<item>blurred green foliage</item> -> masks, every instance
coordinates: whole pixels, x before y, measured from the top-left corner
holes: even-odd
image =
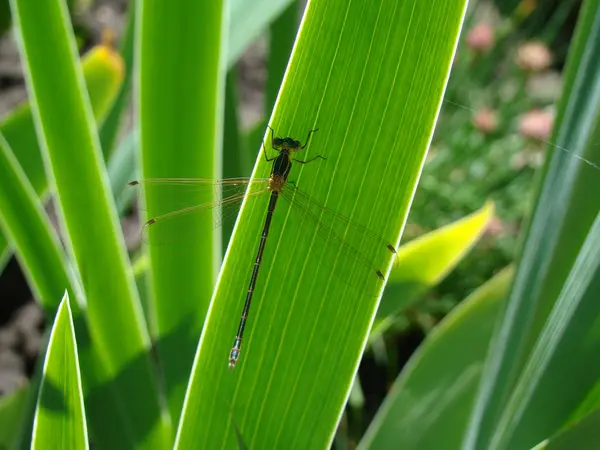
[[[554,104],[560,94],[561,75],[554,69],[556,60],[542,40],[544,36],[556,35],[547,28],[539,29],[539,39],[526,40],[525,14],[536,15],[535,9],[524,12],[523,7],[515,9],[510,17],[502,17],[497,10],[490,13],[488,4],[484,15],[480,2],[472,11],[461,38],[436,131],[409,217],[409,221],[403,239],[407,241],[474,212],[487,200],[493,200],[496,207],[496,218],[477,247],[439,286],[430,293],[430,297],[450,308],[515,259],[518,248],[518,236],[531,205],[536,170],[543,162],[545,145],[552,127]],[[551,22],[547,26],[559,26]]]

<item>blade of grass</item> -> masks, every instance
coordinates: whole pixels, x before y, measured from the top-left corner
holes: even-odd
[[[117,417],[123,421],[120,428],[105,436],[96,436],[97,439],[121,439],[121,445],[166,447],[171,441],[168,425],[159,404],[157,388],[152,365],[148,356],[149,340],[126,253],[115,207],[111,200],[107,175],[102,162],[99,139],[94,126],[91,107],[84,90],[84,80],[77,62],[76,47],[65,3],[61,1],[36,4],[20,0],[13,0],[11,5],[16,27],[20,53],[25,69],[28,88],[32,99],[32,110],[41,146],[55,186],[58,214],[68,252],[76,265],[87,303],[87,318],[92,342],[96,350],[100,386],[93,387],[114,389],[120,397],[120,409],[112,410],[106,421]],[[65,117],[70,121],[65,127]]]
[[[176,443],[178,448],[236,445],[228,404],[249,448],[319,448],[329,446],[349,392],[378,304],[378,296],[364,295],[361,288],[375,288],[367,279],[355,290],[331,274],[334,270],[358,276],[352,261],[341,255],[336,247],[324,248],[312,223],[300,223],[282,200],[273,219],[238,366],[232,374],[227,368],[227,358],[233,341],[265,217],[267,198],[252,198],[244,203],[223,267],[207,321],[201,337]],[[349,2],[339,1],[309,3],[271,122],[278,135],[303,140],[310,129],[320,128],[299,158],[305,161],[321,153],[327,160],[292,168],[290,179],[313,197],[396,244],[410,205],[440,105],[465,7],[464,2]],[[388,249],[359,247],[387,272],[392,259]],[[268,176],[270,168],[260,151],[253,175]],[[209,417],[201,427],[199,420]]]
[[[88,439],[82,388],[74,326],[69,305],[69,298],[66,293],[59,306],[48,344],[33,427],[32,449],[61,448],[88,449]]]
[[[221,161],[215,162],[215,154],[221,147],[221,118],[225,72],[222,57],[223,2],[218,1],[202,2],[187,0],[175,3],[163,0],[141,4],[138,40],[139,64],[139,102],[137,106],[140,120],[141,170],[143,178],[164,177],[190,177],[219,178]],[[191,219],[188,227],[176,224],[166,230],[163,236],[167,242],[170,236],[185,235],[184,245],[165,245],[149,246],[151,273],[150,281],[155,330],[152,332],[158,336],[157,348],[164,374],[164,380],[171,417],[177,422],[181,409],[198,337],[201,331],[214,285],[220,250],[220,239],[213,239],[213,219],[209,214]],[[173,210],[174,200],[169,193],[145,192],[144,201],[148,219],[158,212]],[[203,199],[201,191],[194,198],[199,205],[213,200],[212,196]],[[202,26],[198,27],[198,17],[202,17]]]
[[[600,136],[600,79],[597,75],[600,71],[600,4],[589,0],[583,6],[567,64],[564,90],[552,139],[556,146],[544,169],[544,180],[539,190],[535,212],[528,228],[515,283],[489,353],[477,401],[465,439],[465,449],[488,448],[503,409],[518,377],[560,292],[594,220],[600,208],[600,197],[589,193],[600,191],[600,178],[596,169],[585,162],[600,160],[600,146],[596,145]],[[531,430],[535,435],[537,428]]]

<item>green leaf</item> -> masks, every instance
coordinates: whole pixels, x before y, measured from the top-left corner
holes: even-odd
[[[12,112],[0,125],[0,131],[10,145],[29,182],[38,197],[45,199],[48,184],[42,158],[41,152],[36,135],[30,105],[25,103]],[[94,114],[97,120],[100,120],[107,110],[114,98],[122,78],[122,63],[117,55],[108,48],[103,46],[93,47],[82,59],[82,67]],[[1,260],[7,258],[10,253],[7,238],[0,233],[0,272],[3,265]],[[64,289],[64,285],[60,295],[54,295],[46,300],[57,303]]]
[[[402,246],[398,251],[398,260],[395,269],[391,272],[388,284],[377,313],[377,318],[371,335],[383,333],[393,320],[396,313],[405,308],[418,299],[428,289],[436,285],[456,266],[479,239],[493,217],[494,209],[491,201],[478,211],[462,219],[420,237]]]
[[[530,364],[531,353],[544,329],[550,325],[547,321],[553,308],[565,308],[557,303],[568,277],[583,277],[573,272],[576,259],[587,250],[584,243],[600,210],[600,197],[589,193],[600,191],[600,178],[595,167],[585,161],[600,161],[600,81],[600,4],[596,1],[586,1],[583,6],[566,67],[565,87],[551,141],[556,145],[544,169],[544,180],[539,190],[537,204],[528,229],[514,285],[491,348],[477,401],[466,437],[465,448],[493,448],[490,443],[510,442],[509,447],[519,448],[534,445],[556,430],[567,418],[590,387],[587,377],[593,375],[595,370],[572,373],[568,381],[561,370],[554,375],[548,373],[543,385],[557,387],[546,391],[539,391],[538,380],[528,380],[533,384],[521,388],[538,392],[533,398],[514,399],[515,388],[525,366]],[[502,415],[515,413],[504,409],[512,397],[517,403],[542,401],[538,394],[545,398],[544,408],[528,409],[525,416],[521,417],[518,429],[498,429]],[[568,341],[581,333],[592,333],[591,324],[584,317],[581,324],[573,321],[560,346],[568,345]],[[586,296],[593,295],[594,287],[581,278],[581,288],[591,290],[572,299],[582,310],[588,307]],[[581,353],[563,356],[564,367],[581,368]],[[546,342],[548,352],[560,351],[556,343]],[[563,325],[571,319],[563,317]],[[552,314],[561,314],[559,309]],[[594,345],[595,338],[589,344]]]
[[[298,29],[299,21],[299,5],[297,1],[292,1],[271,25],[270,29],[269,50],[267,65],[267,72],[268,76],[266,85],[265,106],[265,111],[271,111],[274,106],[292,51]]]
[[[27,400],[30,393],[30,386],[24,386],[10,393],[3,395],[0,399],[0,424],[3,424],[0,428],[0,448],[3,449],[15,448],[16,440],[23,422],[27,408]]]
[[[95,86],[87,85],[94,112],[100,112],[107,117],[102,123],[100,131],[101,142],[104,155],[111,155],[119,128],[121,116],[130,90],[130,78],[132,74],[135,12],[132,3],[125,35],[121,49],[125,65],[125,77],[121,86],[111,92],[111,97],[100,98],[94,90]],[[29,106],[23,106],[8,117],[0,126],[0,131],[4,133],[39,196],[46,193],[47,184]],[[232,67],[244,51],[273,18],[278,16],[292,0],[277,0],[278,4],[274,5],[269,1],[263,1],[258,5],[242,1],[235,2],[231,8],[231,23],[229,40],[228,67]],[[10,257],[10,251],[6,238],[0,233],[0,272]],[[89,73],[86,61],[91,56],[105,56],[109,48],[100,46],[103,52],[90,52],[83,57],[83,68],[87,83],[88,76],[93,77],[94,73]],[[114,74],[123,73],[123,63],[115,60],[114,55],[110,53],[109,58],[100,60],[109,65],[118,62],[112,68]],[[95,106],[96,99],[105,105],[112,105],[108,112]],[[105,88],[114,86],[110,78],[105,78],[110,84],[99,87],[101,92],[106,92]],[[89,65],[97,68],[97,63]],[[249,15],[247,6],[251,6]],[[99,70],[104,71],[108,66]]]
[[[118,93],[112,105],[100,127],[99,134],[104,158],[107,159],[112,155],[118,133],[121,127],[123,112],[127,105],[131,90],[131,82],[133,75],[135,24],[135,8],[136,2],[130,2],[128,5],[128,18],[119,52],[122,56],[124,73],[123,81],[120,85]]]
[[[322,228],[298,220],[310,214],[295,214],[282,199],[273,217],[244,338],[240,360],[233,373],[227,370],[227,359],[236,330],[265,219],[268,197],[251,195],[243,205],[202,334],[176,442],[178,448],[206,448],[236,445],[232,419],[238,424],[248,448],[275,448],[293,444],[299,448],[327,447],[332,439],[371,327],[382,285],[372,266],[356,264],[351,250],[342,255],[340,247],[324,245]],[[337,1],[309,3],[271,122],[276,134],[304,141],[308,130],[319,128],[304,151],[296,157],[306,161],[320,154],[328,158],[304,166],[294,163],[289,179],[313,198],[371,231],[363,234],[359,228],[340,225],[334,232],[351,240],[362,254],[386,275],[393,256],[384,242],[397,244],[430,141],[464,13],[465,2],[349,2]],[[267,177],[271,169],[259,150],[254,176]],[[385,242],[373,237],[373,233],[385,237]],[[315,209],[317,217],[326,212]]]
[[[248,175],[244,170],[244,166],[248,166],[249,154],[244,137],[240,131],[240,125],[238,115],[239,96],[237,91],[238,71],[234,68],[228,71],[226,79],[225,104],[223,144],[223,159],[222,178],[232,178],[243,177]],[[222,247],[223,253],[225,253],[235,224],[236,218],[235,213],[228,216],[224,217],[221,225],[222,237]]]
[[[124,74],[123,60],[112,48],[106,45],[100,45],[91,49],[82,62],[82,70],[85,75],[85,83],[87,88],[94,117],[97,123],[103,123],[122,85]]]
[[[477,388],[494,324],[502,304],[508,294],[513,274],[512,267],[500,272],[462,302],[433,330],[411,358],[397,379],[369,427],[359,446],[360,449],[375,448],[434,449],[459,448]]]
[[[227,66],[230,67],[237,62],[246,48],[259,37],[260,33],[264,31],[269,23],[279,16],[290,4],[294,3],[293,0],[258,0],[251,2],[244,0],[232,0],[230,6],[231,14],[229,18],[229,29],[227,59]],[[289,25],[295,29],[296,23]]]
[[[131,204],[135,193],[127,183],[136,177],[138,173],[138,168],[136,162],[136,158],[137,146],[135,133],[133,131],[125,136],[111,156],[107,168],[110,181],[111,190],[113,193],[119,215],[123,215],[126,210]]]
[[[215,163],[215,153],[220,151],[222,120],[219,116],[223,100],[224,74],[221,69],[223,6],[221,1],[200,2],[191,0],[174,3],[163,0],[146,5],[141,10],[139,44],[139,104],[141,159],[141,170],[143,178],[166,177],[194,177],[219,178],[217,168],[222,162]],[[176,423],[181,409],[197,343],[212,294],[219,259],[220,241],[213,238],[213,219],[201,215],[182,224],[168,225],[161,235],[165,242],[174,237],[181,237],[185,245],[158,245],[149,247],[151,273],[152,313],[155,319],[153,334],[158,336],[157,348],[164,374],[164,382],[171,416]],[[171,196],[172,191],[145,190],[144,201],[148,219],[174,209],[178,199]],[[212,190],[208,195],[198,192],[186,199],[198,205],[212,201]],[[198,26],[198,17],[202,17],[202,27]]]
[[[19,165],[8,144],[0,133],[0,230],[10,239],[11,247],[16,250],[18,259],[36,299],[44,309],[48,318],[53,316],[58,306],[58,302],[65,290],[73,293],[74,277],[66,271],[66,258],[57,237],[33,188]]]
[[[600,408],[596,410],[565,429],[541,445],[535,448],[535,450],[569,450],[573,449],[582,450],[593,450],[597,449],[600,442]]]
[[[34,421],[31,449],[62,448],[68,448],[79,449],[88,448],[88,440],[77,349],[74,327],[69,304],[69,298],[66,293],[60,304],[49,340]]]
[[[84,89],[83,77],[75,53],[75,43],[64,2],[46,2],[34,5],[28,1],[14,0],[11,4],[22,59],[32,100],[32,110],[42,149],[54,182],[59,220],[67,250],[75,265],[85,294],[90,338],[95,350],[95,370],[84,377],[91,377],[87,395],[107,408],[102,416],[97,408],[95,413],[104,418],[93,424],[100,430],[109,423],[108,431],[94,431],[94,439],[107,445],[166,447],[171,443],[170,431],[159,402],[154,370],[148,355],[150,344],[118,220],[117,213],[112,200],[90,104]],[[120,397],[118,407],[108,401],[112,394]],[[112,421],[121,422],[120,428],[112,427]]]
[[[600,364],[596,363],[595,357],[600,351],[600,340],[598,318],[600,314],[598,299],[600,292],[600,213],[587,238],[559,297],[517,383],[503,412],[502,418],[495,431],[495,445],[501,448],[510,448],[522,442],[532,446],[543,438],[535,438],[560,427],[581,403],[597,383],[600,376]],[[557,406],[547,411],[548,392],[552,392],[551,400]],[[596,407],[600,404],[596,396]]]

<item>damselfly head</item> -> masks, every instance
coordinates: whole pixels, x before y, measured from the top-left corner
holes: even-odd
[[[274,137],[272,141],[272,145],[275,149],[280,150],[291,150],[295,151],[299,150],[302,146],[300,142],[289,137],[282,138],[278,137]]]

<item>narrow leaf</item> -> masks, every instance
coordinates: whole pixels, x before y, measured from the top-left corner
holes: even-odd
[[[69,305],[69,298],[66,293],[60,304],[53,327],[48,344],[33,427],[32,449],[61,448],[84,449],[88,448],[88,440],[82,388],[74,327]]]
[[[224,76],[222,52],[223,3],[219,1],[182,0],[175,3],[164,0],[144,4],[140,11],[140,27],[138,39],[140,89],[138,108],[140,121],[141,173],[144,178],[165,177],[193,177],[218,178],[215,154],[220,151],[222,120],[219,116],[223,101]],[[213,239],[213,217],[208,214],[192,216],[186,223],[167,224],[160,237],[165,242],[185,236],[181,245],[157,245],[148,247],[151,269],[150,281],[155,331],[158,337],[157,348],[164,374],[164,382],[171,416],[176,423],[181,410],[198,337],[201,332],[214,284],[218,262],[220,239]],[[161,212],[173,210],[178,200],[170,191],[144,191],[144,202],[148,220]],[[199,205],[213,201],[213,192],[198,191],[189,196],[190,204]],[[202,26],[198,27],[198,18],[202,18]]]
[[[0,125],[0,132],[4,135],[25,175],[38,197],[45,199],[48,185],[40,148],[36,135],[31,110],[29,103],[25,103],[12,112],[8,116]],[[117,55],[109,48],[102,46],[98,46],[89,51],[82,59],[82,68],[95,117],[98,121],[103,117],[114,98],[122,78],[122,63]],[[3,266],[2,261],[2,255],[6,258],[10,253],[7,238],[0,233],[0,270]],[[58,299],[61,295],[55,295],[49,298]]]
[[[73,294],[74,276],[67,272],[66,256],[62,250],[58,239],[33,188],[5,140],[0,133],[0,228],[10,240],[12,248],[17,251],[17,255],[30,287],[49,318],[55,314],[60,297],[67,290]]]

